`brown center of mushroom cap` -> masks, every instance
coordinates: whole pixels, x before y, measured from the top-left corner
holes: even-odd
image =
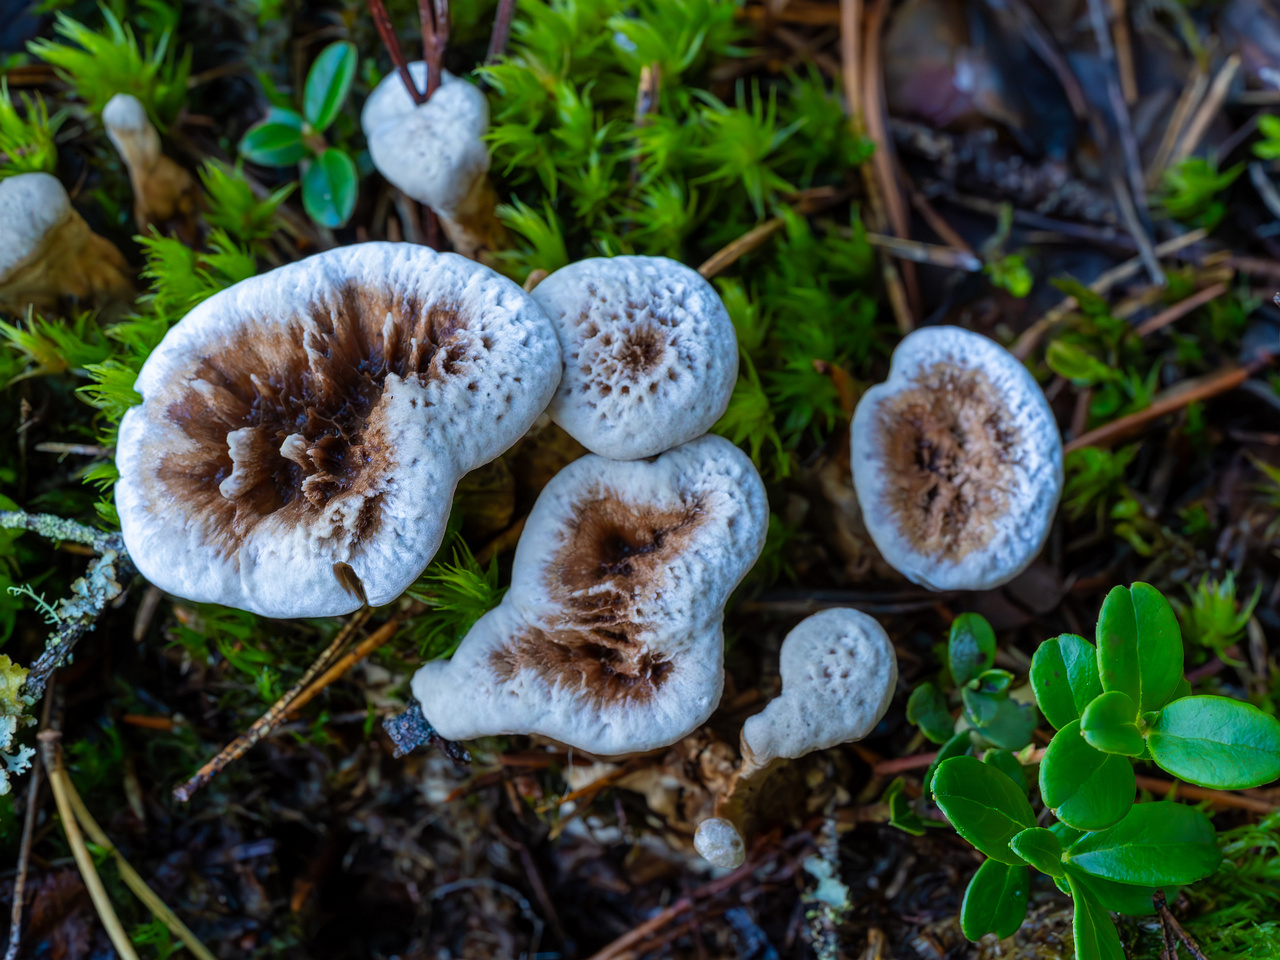
[[[598,707],[603,702],[643,701],[653,696],[669,678],[673,664],[666,653],[650,647],[653,622],[664,615],[661,585],[672,563],[684,552],[705,515],[696,499],[674,510],[630,505],[608,494],[581,504],[564,545],[547,564],[546,592],[563,609],[563,620],[546,629],[532,627],[492,655],[495,672],[506,680],[527,669],[543,676],[549,685],[582,692]]]
[[[279,324],[237,323],[223,350],[194,360],[187,376],[177,378],[164,397],[167,419],[194,441],[194,449],[164,455],[157,474],[169,497],[207,520],[216,546],[230,552],[264,519],[278,514],[292,523],[314,522],[335,498],[359,498],[340,533],[356,548],[378,530],[387,477],[395,461],[386,437],[384,393],[388,373],[418,384],[454,373],[458,364],[487,342],[470,334],[457,304],[425,302],[350,282],[302,306],[298,316]]]
[[[919,373],[913,386],[884,399],[879,408],[879,445],[884,454],[884,505],[892,512],[903,535],[921,555],[957,562],[971,551],[985,546],[994,536],[998,519],[1007,511],[1010,489],[1014,486],[1019,433],[1007,406],[981,369],[958,369],[952,364],[939,363]]]
[[[576,322],[583,345],[569,359],[580,361],[580,373],[587,378],[580,387],[581,391],[607,396],[616,388],[623,395],[628,395],[634,387],[647,381],[647,391],[656,394],[659,382],[652,377],[669,349],[675,349],[677,335],[674,322],[659,308],[659,291],[655,291],[649,303],[631,296],[611,304],[595,284],[587,284],[589,300],[579,314]],[[675,369],[668,369],[665,375],[673,381],[679,377]],[[602,329],[600,321],[606,319],[610,322]]]

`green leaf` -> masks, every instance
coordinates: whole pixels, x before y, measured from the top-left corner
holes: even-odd
[[[1218,789],[1238,789],[1259,786],[1280,778],[1280,722],[1248,703],[1217,696],[1190,696],[1165,705],[1148,733],[1147,740],[1152,759],[1169,773],[1193,784]]]
[[[1064,865],[1065,871],[1090,890],[1105,909],[1128,916],[1150,916],[1156,912],[1152,898],[1157,888],[1127,884],[1092,876],[1069,863]],[[1174,901],[1180,886],[1164,886],[1164,890],[1169,901]],[[1055,882],[1061,890],[1066,885],[1055,877]],[[1062,891],[1069,893],[1069,888]]]
[[[272,108],[264,120],[247,131],[238,145],[239,154],[251,162],[267,166],[288,166],[296,163],[306,155],[307,151],[302,139],[303,118],[292,110]]]
[[[1076,960],[1126,960],[1116,928],[1108,913],[1089,889],[1072,874],[1068,872],[1067,879],[1074,903],[1073,930]]]
[[[1167,800],[1134,805],[1124,819],[1106,830],[1088,833],[1069,848],[1066,855],[1067,860],[1088,874],[1123,883],[1159,887],[1193,882],[1211,874],[1221,861],[1214,828],[1208,817],[1197,809]]]
[[[993,665],[996,648],[996,639],[993,631],[986,619],[976,613],[964,613],[957,617],[951,625],[948,646],[950,668],[956,685],[961,687]]]
[[[932,742],[942,744],[954,736],[954,721],[950,714],[946,699],[935,683],[926,682],[919,685],[912,692],[907,704],[907,718],[909,722],[919,727],[924,735]]]
[[[1008,749],[987,750],[982,759],[984,763],[988,763],[995,766],[1008,776],[1017,784],[1024,794],[1028,792],[1029,786],[1025,771],[1015,755]]]
[[[1133,757],[1140,756],[1145,748],[1143,737],[1137,725],[1137,712],[1135,702],[1125,693],[1117,690],[1102,694],[1086,707],[1080,722],[1080,732],[1090,745],[1106,753]]]
[[[1009,840],[1024,829],[1035,826],[1034,814],[1026,797],[1013,780],[992,765],[985,764],[973,757],[962,756],[949,759],[940,765],[933,781],[933,794],[935,801],[960,835],[988,857],[1010,864],[1019,864],[1023,861],[1009,849]]]
[[[344,151],[336,148],[328,148],[309,165],[302,179],[302,197],[304,209],[316,223],[332,228],[339,227],[345,224],[353,212],[357,196],[358,176],[354,162]]]
[[[926,829],[925,824],[915,812],[904,793],[905,783],[904,778],[898,777],[888,785],[881,801],[888,805],[890,813],[889,825],[915,836],[922,836]]]
[[[1105,691],[1125,692],[1137,705],[1136,715],[1162,707],[1173,694],[1182,678],[1183,652],[1180,630],[1172,608],[1159,591],[1145,583],[1134,583],[1130,588],[1116,587],[1106,596],[1097,625],[1098,660],[1102,686]]]
[[[358,57],[355,45],[345,40],[329,44],[313,62],[306,79],[304,94],[304,116],[315,132],[322,132],[330,126],[340,111],[347,97],[356,72]]]
[[[949,758],[965,755],[973,743],[971,733],[966,730],[957,733],[940,748],[935,758],[927,770],[922,786],[923,791],[927,794],[932,792],[933,779],[939,766]]]
[[[1011,750],[1018,750],[1030,743],[1036,724],[1034,708],[1029,704],[1019,703],[1007,697],[1002,697],[995,700],[995,708],[993,713],[977,730],[982,737],[996,747]],[[966,688],[962,693],[962,697],[971,692]],[[967,705],[969,698],[965,697]]]
[[[1015,836],[1010,842],[1010,848],[1031,866],[1052,877],[1061,877],[1065,873],[1062,861],[1062,846],[1057,836],[1048,829],[1036,827],[1025,830]]]
[[[1080,731],[1080,721],[1074,721],[1058,731],[1046,750],[1039,769],[1040,788],[1044,804],[1064,823],[1080,830],[1096,830],[1105,828],[1120,821],[1133,805],[1136,793],[1136,781],[1131,762],[1125,757],[1099,751],[1086,742]]]
[[[1030,678],[1040,710],[1055,729],[1061,729],[1073,721],[1078,720],[1085,707],[1102,692],[1098,669],[1096,648],[1084,638],[1070,633],[1040,643],[1033,657]]]
[[[1055,338],[1046,350],[1045,360],[1049,367],[1056,373],[1078,386],[1090,386],[1115,380],[1119,375],[1115,369],[1103,361],[1091,355],[1082,347]]]
[[[986,859],[978,868],[966,890],[960,912],[961,929],[967,939],[975,942],[988,933],[994,933],[1001,938],[1009,937],[1018,930],[1025,917],[1029,888],[1029,874],[1026,866],[1010,865],[994,859]]]

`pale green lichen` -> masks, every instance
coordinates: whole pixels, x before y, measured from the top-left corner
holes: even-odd
[[[28,770],[35,750],[26,746],[13,746],[18,729],[27,721],[25,714],[32,703],[32,699],[22,694],[21,690],[28,673],[26,669],[12,662],[8,656],[0,655],[0,796],[7,794],[11,790],[10,775],[18,775]]]

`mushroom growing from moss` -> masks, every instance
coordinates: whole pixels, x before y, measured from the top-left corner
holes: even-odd
[[[539,734],[602,757],[649,751],[678,741],[707,719],[718,703],[723,685],[723,607],[730,593],[760,554],[769,513],[763,485],[749,458],[721,437],[705,436],[647,461],[624,462],[588,455],[566,467],[543,490],[531,512],[516,551],[511,587],[501,603],[473,625],[451,660],[428,662],[413,677],[413,693],[429,723],[442,736],[453,741],[500,734]]]
[[[517,285],[473,261],[410,244],[368,243],[328,251],[237,284],[201,303],[169,332],[144,365],[135,386],[144,400],[121,421],[116,500],[126,544],[142,573],[161,589],[192,600],[220,603],[275,617],[328,616],[393,601],[427,565],[442,540],[455,485],[462,475],[498,456],[527,431],[553,394],[560,372],[558,345],[545,315]]]
[[[22,315],[30,304],[38,310],[54,310],[61,298],[72,298],[99,307],[112,300],[132,300],[133,288],[124,257],[111,242],[93,232],[72,205],[66,191],[56,177],[39,172],[16,175],[0,182],[0,311]]]
[[[1041,389],[1021,362],[991,339],[955,326],[921,328],[907,336],[895,350],[888,380],[868,390],[859,403],[852,422],[851,457],[854,484],[869,533],[885,560],[909,579],[933,590],[982,590],[999,586],[1021,573],[1039,553],[1049,533],[1063,483],[1062,444],[1057,425]]]
[[[552,273],[534,288],[533,296],[554,323],[564,351],[565,373],[549,411],[552,419],[592,452],[614,459],[629,460],[651,456],[706,433],[726,410],[737,377],[738,355],[734,325],[714,288],[694,270],[668,258],[640,256],[585,259]]]
[[[497,196],[488,177],[490,158],[485,139],[489,118],[486,96],[474,85],[443,70],[441,84],[425,103],[415,104],[398,73],[393,71],[376,86],[362,109],[361,122],[375,167],[389,182],[411,198],[433,209],[456,251],[467,257],[484,259],[486,253],[507,246],[507,233],[495,214]],[[408,64],[411,77],[420,90],[426,87],[427,65],[421,60]]]
[[[197,235],[197,188],[195,180],[189,172],[162,153],[159,133],[148,117],[142,103],[134,96],[121,93],[112,97],[103,110],[102,120],[109,138],[120,154],[128,171],[134,195],[134,218],[139,231],[145,233],[153,223],[164,233],[171,233],[188,243],[194,242]]]

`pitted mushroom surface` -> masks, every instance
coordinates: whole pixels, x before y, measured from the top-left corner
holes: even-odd
[[[886,561],[914,582],[935,590],[982,590],[1003,584],[1024,570],[1040,551],[1051,527],[1062,484],[1062,445],[1058,428],[1041,389],[1020,361],[989,338],[957,327],[925,327],[905,337],[894,352],[889,379],[865,392],[852,422],[851,455],[854,483],[869,533]]]
[[[626,461],[651,456],[706,433],[726,409],[737,377],[738,357],[736,335],[727,311],[713,287],[695,271],[675,261],[662,257],[623,256],[582,260],[550,274],[532,293],[554,323],[564,350],[565,374],[548,413],[557,423],[593,453]]]
[[[125,415],[119,435],[117,504],[126,543],[141,572],[160,588],[191,600],[217,602],[276,617],[335,615],[396,599],[430,561],[443,537],[454,487],[462,475],[499,455],[527,431],[553,394],[561,368],[554,334],[544,315],[519,287],[473,261],[410,244],[366,243],[325,252],[237,284],[200,304],[171,330],[145,363],[136,385],[144,401]]]
[[[659,748],[681,739],[705,720],[717,705],[723,685],[723,607],[730,593],[759,555],[767,529],[768,511],[763,485],[749,458],[722,437],[705,436],[648,461],[621,462],[588,455],[564,468],[544,489],[528,519],[515,555],[512,585],[501,604],[476,622],[450,661],[427,662],[415,675],[412,690],[430,724],[445,738],[458,740],[498,734],[537,733],[598,755],[613,756]]]

